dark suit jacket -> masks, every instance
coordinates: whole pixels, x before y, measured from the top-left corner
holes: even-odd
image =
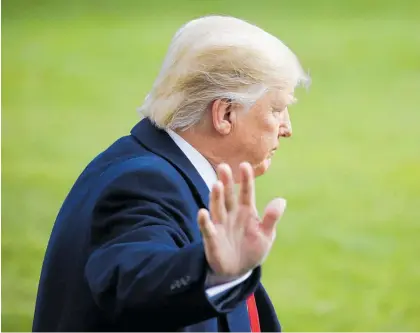
[[[205,294],[205,279],[208,268],[196,219],[198,210],[208,204],[209,196],[208,188],[194,167],[166,133],[154,127],[147,118],[136,125],[129,136],[122,137],[90,163],[73,186],[58,215],[50,239],[44,260],[37,298],[33,327],[33,331],[251,331],[245,302],[250,293],[255,292],[262,331],[281,331],[273,306],[260,282],[261,269],[257,268],[245,282],[222,294],[210,299]]]

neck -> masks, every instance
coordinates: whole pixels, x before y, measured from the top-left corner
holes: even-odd
[[[225,161],[222,154],[220,154],[219,150],[221,146],[219,140],[207,130],[203,128],[198,128],[194,127],[184,131],[180,131],[176,130],[175,132],[191,145],[207,159],[214,169],[221,163]]]
[[[174,131],[204,156],[214,169],[216,170],[217,166],[222,163],[226,163],[231,167],[235,183],[239,183],[240,178],[239,164],[240,162],[236,155],[238,154],[237,147],[233,146],[231,141],[227,141],[228,138],[222,136],[213,129],[202,124],[183,131]]]

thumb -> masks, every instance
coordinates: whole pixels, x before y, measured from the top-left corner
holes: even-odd
[[[278,198],[271,201],[267,206],[265,210],[261,226],[261,228],[266,235],[268,236],[272,234],[276,225],[276,223],[283,215],[286,208],[286,199]]]

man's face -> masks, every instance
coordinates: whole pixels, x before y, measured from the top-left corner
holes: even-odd
[[[292,133],[291,124],[288,111],[288,105],[293,101],[292,92],[280,91],[268,93],[263,97],[248,111],[237,112],[235,118],[235,122],[230,140],[232,155],[232,161],[231,165],[237,165],[243,161],[247,161],[253,165],[256,177],[262,174],[268,169],[271,159],[279,146],[279,141],[280,137],[290,137]]]

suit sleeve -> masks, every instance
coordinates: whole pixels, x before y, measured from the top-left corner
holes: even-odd
[[[203,244],[199,242],[191,242],[184,231],[196,224],[196,218],[186,207],[187,199],[191,200],[189,189],[169,176],[154,170],[143,170],[139,172],[132,172],[121,175],[104,189],[96,202],[92,216],[91,242],[93,246],[85,268],[85,275],[94,298],[99,307],[117,322],[131,321],[135,317],[144,329],[175,330],[231,311],[254,291],[260,279],[260,268],[254,270],[251,276],[242,283],[216,297],[210,297],[206,292],[206,278],[209,268],[205,256]],[[151,318],[166,318],[159,321],[153,320],[153,327],[148,328],[147,323],[151,322]]]

